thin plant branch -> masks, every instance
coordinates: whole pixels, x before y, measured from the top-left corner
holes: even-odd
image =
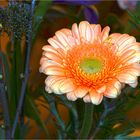
[[[2,82],[0,82],[0,100],[2,101],[0,101],[2,105],[3,111],[4,120],[5,132],[5,136],[7,140],[11,139],[11,134],[10,121],[8,107],[6,95],[5,88],[5,84]]]
[[[1,60],[0,71],[0,102],[2,106],[4,119],[5,132],[5,136],[7,140],[10,140],[11,138],[11,132],[10,121],[9,114],[8,103],[6,95],[5,85],[4,80],[4,70],[2,61]]]
[[[31,7],[31,15],[30,17],[28,30],[27,37],[27,42],[28,40],[27,47],[26,57],[25,64],[24,79],[23,78],[22,85],[20,95],[20,96],[17,109],[16,114],[13,125],[12,130],[12,138],[14,138],[15,131],[17,126],[18,121],[22,108],[24,100],[25,94],[25,92],[29,76],[29,65],[30,55],[32,43],[32,23],[33,17],[35,6],[35,0],[32,0]]]
[[[103,101],[104,107],[104,112],[102,114],[96,127],[91,138],[89,139],[95,139],[96,134],[100,131],[100,129],[104,122],[106,116],[115,109],[115,106],[111,107],[108,105],[106,98],[105,97]]]
[[[2,106],[4,119],[5,131],[5,138],[8,140],[12,139],[11,138],[11,131],[10,120],[9,111],[8,104],[8,100],[6,95],[5,82],[5,70],[3,56],[1,48],[1,36],[0,39],[0,51],[1,55],[0,62],[0,102]],[[2,35],[1,32],[2,34],[2,30],[1,28],[0,33],[1,31],[0,36]]]

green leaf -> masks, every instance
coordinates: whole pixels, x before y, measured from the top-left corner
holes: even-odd
[[[140,24],[140,20],[139,17],[128,10],[127,11],[128,13],[133,20],[139,25]]]
[[[33,99],[28,95],[26,95],[25,106],[23,107],[27,110],[25,110],[26,115],[36,121],[36,122],[39,126],[40,127],[44,130],[45,133],[47,138],[49,138],[48,130],[47,129],[44,122],[40,116],[39,110],[38,109]]]
[[[2,59],[4,67],[4,75],[5,73],[4,77],[5,75],[5,80],[7,88],[8,96],[8,100],[10,100],[10,99],[12,95],[11,96],[11,92],[10,87],[11,89],[10,84],[10,72],[8,62],[8,61],[6,56],[7,55],[2,52],[0,52],[0,56]]]
[[[51,10],[53,10],[58,14],[67,15],[68,13],[68,11],[61,6],[59,5],[52,5]]]
[[[16,40],[14,37],[11,44],[14,49],[12,57],[12,60],[10,72],[10,78],[9,76],[10,80],[9,79],[10,83],[10,88],[11,96],[9,104],[10,105],[10,109],[11,123],[13,123],[15,117],[17,104],[18,104],[18,99],[20,95],[20,91],[21,85],[22,80],[21,80],[20,76],[23,72],[23,64],[24,66],[23,59],[23,55],[21,49],[21,44],[20,40]],[[17,135],[20,133],[16,133]]]
[[[132,26],[136,29],[140,30],[140,28],[134,21],[128,20],[131,25]]]
[[[125,108],[125,111],[128,112],[129,111],[138,105],[140,105],[140,94],[137,94],[135,97],[135,99],[130,99],[132,100],[128,102]]]
[[[116,137],[115,140],[125,140],[123,139],[130,140],[140,140],[140,136],[122,136],[120,135]]]
[[[33,27],[33,33],[34,31],[33,36],[33,40],[34,40],[37,34],[38,28],[39,30],[40,24],[41,24],[46,13],[46,12],[50,6],[52,1],[53,0],[40,0],[38,5],[36,9],[35,10],[34,18]]]
[[[118,32],[122,33],[124,28],[124,27],[119,17],[116,15],[112,13],[109,13],[107,17],[103,20],[103,24],[106,25],[110,26],[112,30],[110,31],[113,32]]]
[[[134,133],[135,128],[133,124],[129,121],[130,122],[125,123],[127,122],[122,123],[119,127],[120,128],[114,129],[113,128],[112,135],[114,133],[114,137],[112,138],[117,138],[121,136],[126,136],[132,133],[133,131]],[[115,132],[113,132],[113,131],[114,131]]]
[[[30,120],[28,119],[29,120],[25,123],[21,125],[23,126],[20,126],[20,130],[21,134],[20,133],[20,138],[25,139],[27,138],[25,137],[29,134],[28,133],[30,130],[29,123],[30,125]]]
[[[48,103],[50,107],[50,111],[55,117],[57,121],[59,126],[60,126],[60,131],[58,128],[59,135],[58,133],[59,138],[60,138],[64,139],[66,136],[66,132],[65,134],[66,129],[65,124],[60,115],[58,111],[54,97],[51,95],[45,93],[47,92],[43,92],[43,96]]]
[[[9,41],[6,46],[6,50],[7,58],[11,64],[12,58],[12,50],[11,52],[12,48],[11,41]]]
[[[77,135],[79,131],[79,121],[78,114],[75,104],[75,102],[72,102],[66,99],[66,97],[62,95],[58,96],[58,97],[61,101],[63,105],[64,105],[69,109],[70,113],[70,121],[68,126],[67,127],[67,131],[68,129],[71,133],[75,133],[75,135]],[[67,132],[68,134],[68,131]]]

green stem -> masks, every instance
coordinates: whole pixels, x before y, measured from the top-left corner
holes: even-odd
[[[11,121],[12,119],[11,123],[13,123],[14,117],[16,111],[17,99],[17,91],[16,78],[17,80],[16,75],[16,53],[14,45],[15,43],[14,39],[12,37],[11,41],[12,43],[11,42],[12,45],[13,51],[12,62],[11,71],[10,75],[11,73],[10,81],[11,95],[12,95],[10,99],[10,104],[9,102],[10,105],[10,109],[13,111],[10,111]]]
[[[84,118],[82,126],[78,139],[87,139],[91,129],[92,128],[93,116],[94,107],[93,104],[87,104],[86,102],[85,107]]]
[[[13,125],[15,115],[18,102],[18,97],[19,99],[20,93],[21,83],[20,74],[23,73],[23,60],[21,50],[21,43],[20,41],[22,40],[17,40],[17,39],[13,37],[11,41],[12,41],[13,50],[14,50],[13,54],[13,58],[11,72],[11,89],[12,95],[10,101],[10,107],[12,111],[10,111],[11,118],[11,122]],[[20,133],[19,129],[16,129],[16,131],[15,138],[19,138],[20,137]],[[18,128],[20,127],[19,125]]]
[[[13,105],[12,116],[12,121],[14,118],[15,114],[18,101],[20,91],[21,85],[20,75],[23,71],[23,64],[21,50],[20,41],[17,41],[14,37],[12,40],[13,49],[14,47],[13,60],[11,74],[11,82],[12,96],[13,94],[11,101],[12,107]]]

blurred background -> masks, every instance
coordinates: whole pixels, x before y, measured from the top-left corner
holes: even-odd
[[[79,23],[80,21],[87,20],[91,23],[97,23],[101,24],[102,28],[109,25],[111,29],[111,33],[119,32],[120,33],[127,33],[135,37],[136,37],[137,41],[140,41],[140,32],[139,28],[140,22],[140,1],[134,0],[95,0],[97,1],[91,0],[89,5],[87,1],[85,3],[79,0],[73,1],[61,0],[46,0],[42,1],[37,0],[35,7],[35,13],[33,17],[33,22],[37,21],[38,26],[33,26],[33,36],[35,36],[32,45],[30,56],[30,73],[26,93],[28,97],[25,97],[25,101],[23,109],[23,114],[21,122],[25,122],[21,129],[22,134],[18,135],[18,130],[16,130],[16,137],[29,138],[46,138],[46,132],[50,138],[58,138],[58,130],[62,127],[59,123],[63,124],[68,125],[71,119],[71,115],[67,106],[60,101],[59,97],[55,97],[56,104],[57,108],[57,112],[60,116],[57,119],[57,114],[50,112],[50,106],[49,99],[43,95],[45,85],[44,83],[46,76],[39,73],[39,69],[40,65],[39,62],[42,55],[42,47],[47,44],[48,44],[47,40],[54,35],[56,31],[62,28],[71,28],[72,23]],[[1,12],[5,9],[9,7],[9,1],[5,0],[1,0],[0,3],[1,10],[0,15],[0,20],[1,30],[0,41],[1,51],[6,55],[9,71],[12,72],[12,57],[14,49],[11,42],[13,41],[10,25],[11,24],[9,18],[16,17],[15,20],[21,14],[20,12],[25,12],[24,10],[19,12],[12,15],[7,14],[8,18]],[[138,113],[140,110],[140,100],[135,102],[135,98],[140,99],[140,97],[132,97],[130,102],[133,103],[133,107],[131,106],[125,114],[127,119],[135,123],[134,124],[135,131],[131,131],[131,136],[140,136],[140,113]],[[18,70],[19,72],[17,76],[19,76],[18,81],[22,80],[24,63],[26,58],[26,46],[27,48],[25,33],[21,35],[17,34],[16,41],[19,36],[22,38],[18,41],[17,41],[20,47],[20,53],[17,57],[21,57],[17,63]],[[17,0],[10,4],[19,6],[23,4],[27,5],[31,5],[31,0],[17,1]],[[9,77],[13,80],[8,84],[15,83],[9,88],[13,88],[14,84],[19,82],[13,79],[10,72]],[[9,109],[9,112],[14,112],[11,118],[12,121],[16,112],[14,107]],[[127,89],[127,92],[138,94],[139,90]],[[12,98],[14,96],[11,92],[9,103],[11,107],[14,102]],[[1,116],[0,123],[1,128],[0,129],[3,133],[3,126],[4,120]],[[119,127],[120,123],[116,123],[113,127],[115,128]],[[19,27],[17,25],[17,32],[21,32],[22,30],[18,31]],[[77,101],[78,106],[82,101]],[[16,107],[18,100],[18,95],[16,100]],[[20,24],[22,17],[19,21],[16,22]],[[19,84],[19,91],[21,87]],[[123,102],[126,104],[127,100]],[[2,108],[0,111],[2,115]]]

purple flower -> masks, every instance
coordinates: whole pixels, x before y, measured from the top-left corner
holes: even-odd
[[[53,0],[53,2],[59,4],[63,4],[76,5],[85,5],[85,6],[89,5],[93,5],[100,2],[102,0]]]
[[[118,3],[120,8],[124,10],[127,9],[131,9],[131,10],[135,9],[136,6],[138,2],[138,0],[117,0]]]
[[[98,14],[96,9],[95,8],[95,7],[90,6],[98,3],[102,1],[100,0],[54,0],[52,1],[56,4],[61,4],[76,5],[83,5],[84,6],[84,10],[83,10],[85,18],[85,19],[91,23],[97,23],[98,19]]]
[[[85,19],[91,23],[95,23],[96,24],[98,20],[98,15],[97,11],[95,7],[85,6],[84,9],[84,13]]]

